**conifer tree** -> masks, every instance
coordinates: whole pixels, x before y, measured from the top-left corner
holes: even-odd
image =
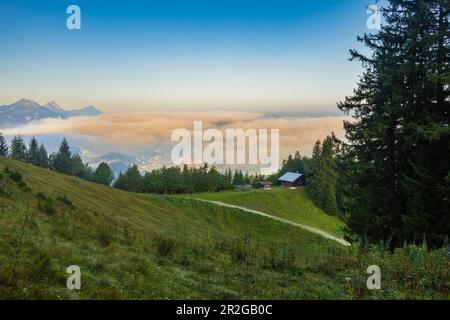
[[[378,33],[367,34],[359,38],[373,53],[369,56],[365,56],[356,51],[351,51],[352,59],[362,62],[365,71],[353,95],[338,105],[340,109],[353,115],[353,121],[344,123],[349,144],[349,153],[354,160],[350,183],[356,186],[353,191],[348,223],[349,232],[371,242],[388,241],[393,246],[401,245],[405,241],[420,241],[425,234],[430,246],[440,246],[446,235],[450,234],[450,220],[445,209],[448,196],[441,191],[446,189],[446,178],[449,174],[450,161],[449,148],[449,115],[450,43],[449,23],[450,1],[440,0],[390,0],[388,5],[382,9],[386,23]]]
[[[313,167],[312,175],[310,179],[309,191],[314,202],[325,211],[331,214],[337,214],[338,211],[336,199],[337,181],[338,176],[335,158],[335,150],[333,136],[329,136],[322,142],[322,148],[319,140],[315,145],[313,151]]]
[[[11,143],[11,147],[10,156],[12,159],[22,161],[26,161],[26,147],[23,138],[19,135],[13,138]]]
[[[66,139],[67,138],[63,138],[61,145],[58,152],[54,155],[52,166],[52,168],[58,172],[69,175],[73,174],[72,173],[72,153],[71,153],[69,145]]]
[[[246,182],[246,178],[243,173],[242,170],[236,170],[234,175],[233,180],[234,185],[244,185],[248,182]]]
[[[129,166],[125,174],[126,176],[127,186],[127,190],[133,192],[141,192],[142,188],[142,177],[140,173],[136,164],[131,165],[133,166]]]
[[[99,165],[95,171],[93,177],[93,181],[97,183],[105,185],[110,186],[112,181],[114,180],[114,175],[111,169],[107,163],[103,162],[99,164]]]
[[[318,201],[320,192],[321,192],[320,188],[320,184],[318,180],[316,177],[318,173],[322,146],[320,140],[318,140],[315,144],[313,148],[311,163],[311,173],[309,179],[309,183],[308,190],[310,195],[313,200]]]
[[[37,166],[39,163],[39,146],[37,141],[35,137],[32,137],[32,139],[30,141],[26,157],[26,161],[31,164]]]
[[[191,193],[195,192],[195,185],[193,179],[193,174],[192,172],[186,164],[183,167],[182,176],[183,174],[184,186],[185,190],[183,191],[186,193]]]
[[[6,139],[0,132],[0,156],[4,156],[4,157],[8,156],[8,148],[9,150]]]
[[[42,142],[38,150],[38,166],[44,168],[48,168],[49,164],[48,155],[44,145],[43,146]]]
[[[86,168],[86,166],[82,161],[81,157],[77,154],[72,154],[71,159],[71,170],[70,174],[74,176],[82,178],[85,172]]]
[[[128,176],[125,174],[121,172],[120,172],[118,177],[116,181],[115,181],[113,185],[114,187],[115,188],[127,191],[129,191],[128,182]]]

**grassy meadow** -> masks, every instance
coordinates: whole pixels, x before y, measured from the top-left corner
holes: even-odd
[[[336,217],[329,215],[315,205],[307,194],[306,188],[302,188],[293,190],[286,188],[276,187],[269,190],[254,190],[242,192],[243,191],[226,191],[214,193],[204,193],[189,195],[187,197],[199,198],[207,200],[213,200],[245,207],[289,220],[298,223],[321,229],[339,237],[343,237],[343,231],[344,223]]]
[[[408,246],[393,253],[381,247],[361,248],[357,245],[347,248],[298,228],[239,210],[226,208],[177,196],[159,196],[130,193],[95,184],[0,157],[0,298],[5,299],[380,299],[449,298],[450,276],[448,254],[446,250],[429,251],[425,248]],[[335,217],[326,216],[315,207],[305,213],[304,208],[312,205],[304,191],[275,189],[258,196],[252,190],[247,199],[233,200],[233,193],[221,193],[218,200],[248,206],[256,209],[339,234],[342,223]],[[369,291],[366,286],[366,267],[377,263],[382,269],[382,290]],[[77,264],[81,269],[81,290],[68,290],[66,267]],[[296,207],[288,205],[281,207],[286,201],[295,201],[296,196],[306,201]],[[270,207],[263,207],[264,200]],[[199,196],[207,198],[213,194]]]

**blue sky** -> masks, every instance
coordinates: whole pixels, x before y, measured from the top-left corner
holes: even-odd
[[[355,37],[366,32],[366,5],[372,1],[338,0],[284,0],[250,1],[240,0],[180,1],[108,1],[98,0],[46,1],[2,0],[0,6],[0,105],[11,103],[23,97],[42,103],[53,100],[68,108],[94,104],[104,111],[159,110],[234,110],[268,112],[296,111],[301,112],[336,112],[335,103],[351,92],[362,69],[357,63],[347,62],[349,48],[360,48]],[[68,30],[66,26],[66,9],[71,3],[81,7],[82,30]]]

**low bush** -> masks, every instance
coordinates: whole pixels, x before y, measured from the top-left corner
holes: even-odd
[[[46,198],[41,200],[38,202],[38,207],[40,211],[46,213],[50,215],[54,215],[56,212],[53,202],[54,201],[50,198]]]
[[[14,181],[18,183],[23,180],[21,179],[23,178],[21,173],[13,171],[10,171],[8,174],[9,178]]]
[[[156,246],[156,251],[158,255],[162,257],[166,257],[172,255],[177,247],[177,241],[173,239],[166,236],[163,236],[159,235],[154,238],[154,242]]]
[[[96,237],[99,242],[101,246],[106,247],[110,245],[114,240],[114,231],[112,227],[106,225],[102,225],[97,228],[97,230]]]
[[[57,197],[56,195],[56,199],[66,205],[72,209],[75,209],[75,207],[70,199],[69,199],[65,196],[58,195]]]
[[[36,198],[41,199],[39,200],[44,200],[48,197],[46,195],[41,192],[40,192],[36,194]]]

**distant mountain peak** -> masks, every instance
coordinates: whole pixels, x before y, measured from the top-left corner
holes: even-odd
[[[96,116],[102,114],[102,112],[95,107],[91,105],[90,105],[83,108],[75,110],[71,110],[67,112],[71,115],[69,116]]]
[[[33,103],[37,104],[36,102],[29,99],[23,98],[21,99],[14,103],[17,103],[15,104],[20,103]]]
[[[29,99],[23,98],[9,105],[0,106],[0,128],[6,128],[26,124],[33,121],[49,118],[67,118],[75,116],[96,116],[103,113],[91,105],[81,109],[71,110],[66,110],[54,101],[51,101],[43,105]]]
[[[53,100],[51,101],[46,103],[44,106],[56,111],[64,111],[64,109],[58,104],[54,101]]]
[[[23,98],[10,105],[11,106],[38,106],[40,105],[36,102],[32,100],[24,98]]]
[[[80,109],[83,110],[99,110],[92,105],[89,105]]]

